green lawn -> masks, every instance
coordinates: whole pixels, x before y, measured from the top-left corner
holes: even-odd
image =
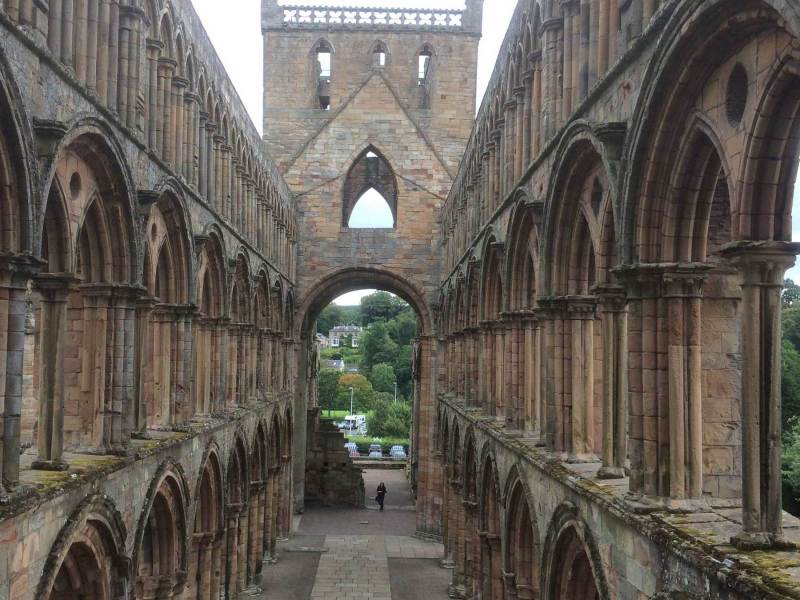
[[[339,421],[343,420],[349,414],[349,410],[333,410],[329,411],[323,408],[321,411],[320,415],[322,418],[336,420],[334,421]]]

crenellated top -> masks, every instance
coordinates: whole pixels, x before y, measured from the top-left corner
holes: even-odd
[[[467,0],[465,9],[439,9],[435,8],[409,9],[385,7],[321,6],[309,4],[296,4],[279,6],[276,0],[264,0],[264,19],[262,25],[263,30],[278,29],[324,30],[337,29],[351,30],[434,31],[480,33],[482,25],[482,0]]]

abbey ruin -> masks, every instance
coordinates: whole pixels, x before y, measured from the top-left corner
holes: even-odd
[[[263,137],[252,123],[189,0],[0,0],[0,600],[238,599],[261,592],[264,574],[276,560],[276,540],[290,535],[293,515],[303,512],[308,458],[320,445],[314,352],[315,321],[322,308],[345,291],[376,287],[404,298],[417,311],[411,464],[418,536],[443,541],[451,597],[478,600],[800,599],[800,522],[781,507],[781,295],[784,276],[800,249],[791,239],[792,195],[800,154],[800,0],[519,0],[485,96],[474,117],[478,46],[482,31],[484,0],[467,0],[460,10],[296,6],[261,0],[264,71]],[[366,189],[378,190],[391,208],[394,227],[358,229],[347,226],[356,202]]]

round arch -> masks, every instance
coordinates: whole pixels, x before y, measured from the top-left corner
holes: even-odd
[[[374,268],[349,268],[340,270],[317,281],[311,288],[298,310],[298,318],[295,322],[296,334],[302,337],[310,333],[316,317],[325,306],[342,294],[359,289],[374,288],[394,293],[410,304],[418,316],[421,327],[421,334],[431,333],[433,328],[431,313],[423,294],[412,284],[403,278],[387,270]]]

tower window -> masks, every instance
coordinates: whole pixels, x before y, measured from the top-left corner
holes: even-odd
[[[330,100],[330,89],[332,66],[332,48],[327,42],[322,41],[317,44],[314,53],[314,68],[316,88],[316,92],[318,107],[323,110],[329,110],[331,105]]]
[[[386,47],[382,42],[378,42],[374,47],[372,55],[372,68],[382,68],[386,66],[387,55],[387,51]]]
[[[429,49],[424,48],[417,58],[417,83],[424,86],[427,81],[430,74],[431,62],[433,55]]]

